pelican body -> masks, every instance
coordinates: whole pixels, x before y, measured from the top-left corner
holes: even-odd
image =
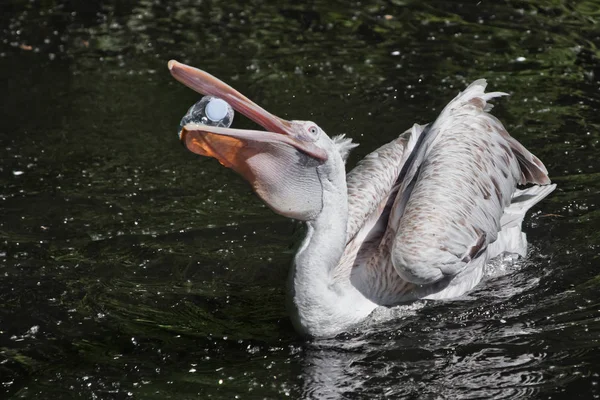
[[[388,307],[420,299],[448,299],[462,295],[481,281],[488,260],[505,252],[526,255],[527,241],[521,227],[526,211],[554,190],[543,163],[510,135],[499,121],[489,113],[492,107],[489,100],[506,94],[499,92],[485,93],[486,80],[476,80],[449,103],[434,122],[425,126],[416,125],[365,157],[353,170],[346,174],[345,161],[354,144],[342,135],[331,138],[313,121],[286,121],[266,111],[234,89],[206,72],[172,60],[169,69],[174,78],[199,93],[224,99],[236,110],[262,126],[266,131],[233,129],[189,123],[180,131],[180,138],[188,149],[198,154],[215,158],[223,165],[234,170],[247,180],[257,195],[276,213],[306,222],[306,235],[295,255],[289,276],[288,301],[292,322],[299,333],[316,337],[333,336],[364,320],[376,307]],[[532,184],[523,190],[516,186]]]

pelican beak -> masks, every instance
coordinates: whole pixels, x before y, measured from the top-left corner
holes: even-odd
[[[299,139],[298,135],[291,122],[271,114],[231,87],[217,78],[202,70],[172,60],[167,64],[171,74],[177,80],[200,94],[218,97],[228,102],[234,109],[263,127],[266,131],[232,129],[208,126],[197,124],[187,124],[179,136],[188,149],[198,154],[216,158],[227,167],[235,169],[235,164],[240,155],[238,153],[248,147],[257,148],[256,143],[279,143],[291,146],[317,160],[322,161],[327,161],[327,153],[314,143]],[[243,158],[247,157],[247,151]]]

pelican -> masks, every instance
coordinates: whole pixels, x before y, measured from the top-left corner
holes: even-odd
[[[288,282],[288,307],[294,327],[299,333],[315,337],[329,337],[349,329],[364,320],[378,307],[390,307],[420,299],[449,299],[462,295],[481,281],[488,260],[505,252],[526,255],[527,241],[521,227],[526,211],[554,190],[544,164],[508,133],[500,121],[490,114],[490,100],[507,94],[500,92],[485,93],[486,80],[476,80],[450,102],[432,124],[414,126],[368,155],[346,174],[345,162],[351,149],[358,146],[343,135],[331,138],[314,122],[282,119],[268,112],[222,81],[199,69],[171,60],[167,66],[175,79],[199,93],[224,99],[236,110],[263,127],[266,131],[233,129],[192,123],[184,125],[179,137],[189,151],[212,158],[241,175],[268,207],[278,214],[305,222],[306,234],[293,259]],[[528,185],[525,189],[518,189],[517,185]]]

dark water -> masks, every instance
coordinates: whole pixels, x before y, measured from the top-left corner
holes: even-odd
[[[0,3],[0,74],[2,81],[0,123],[0,397],[36,399],[250,399],[311,398],[320,399],[417,398],[600,398],[600,207],[600,63],[600,3],[596,1],[383,1],[243,2],[140,0],[94,2],[81,0],[5,0]],[[241,179],[212,160],[202,159],[184,150],[175,137],[180,117],[199,96],[170,79],[165,63],[172,57],[214,73],[272,111],[284,117],[315,120],[330,134],[347,133],[362,144],[353,154],[351,164],[416,122],[428,122],[467,82],[486,76],[490,89],[511,92],[494,110],[516,137],[544,161],[559,189],[529,215],[525,223],[532,250],[526,260],[503,265],[464,300],[432,302],[401,310],[398,318],[326,341],[304,341],[294,333],[284,307],[284,286],[296,226],[265,208]],[[236,127],[252,126],[238,117]]]

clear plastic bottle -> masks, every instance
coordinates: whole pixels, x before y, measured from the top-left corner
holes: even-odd
[[[189,108],[189,109],[180,122],[179,132],[181,132],[182,128],[189,123],[194,123],[212,126],[223,127],[227,128],[231,126],[234,116],[234,110],[227,102],[222,99],[212,96],[205,96]]]

